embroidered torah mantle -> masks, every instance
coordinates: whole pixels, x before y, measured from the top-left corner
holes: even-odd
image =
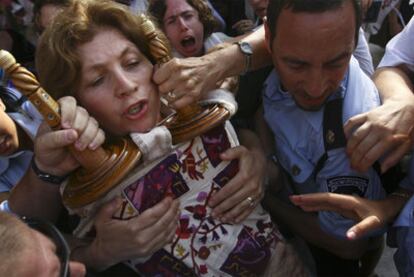
[[[218,155],[227,149],[237,145],[238,141],[232,126],[228,123],[223,126],[216,127],[208,132],[185,143],[175,146],[171,152],[145,166],[140,165],[118,186],[109,193],[102,199],[80,209],[73,211],[81,216],[81,221],[74,234],[80,237],[89,236],[94,233],[92,219],[98,209],[102,204],[119,194],[123,199],[123,207],[114,217],[123,220],[129,219],[138,215],[147,209],[153,206],[167,196],[179,198],[181,213],[178,226],[173,241],[149,257],[125,261],[132,269],[145,276],[260,276],[264,274],[278,243],[281,239],[281,235],[271,221],[270,217],[259,204],[248,218],[240,224],[226,224],[214,219],[210,215],[211,210],[207,204],[213,193],[219,190],[238,172],[238,161],[222,161]]]

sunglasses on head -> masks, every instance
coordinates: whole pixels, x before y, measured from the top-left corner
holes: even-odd
[[[56,254],[60,261],[61,266],[60,271],[60,277],[69,277],[70,275],[69,267],[70,253],[70,249],[65,239],[61,233],[54,225],[47,221],[40,219],[35,218],[21,217],[21,220],[25,223],[31,228],[43,234],[52,240],[56,247]]]

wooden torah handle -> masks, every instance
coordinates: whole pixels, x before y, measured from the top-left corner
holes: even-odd
[[[230,117],[230,112],[223,107],[215,104],[208,106],[201,107],[199,104],[195,103],[178,109],[176,114],[165,121],[165,125],[170,131],[172,135],[172,139],[174,144],[187,141],[221,124]],[[149,39],[149,48],[152,56],[159,65],[167,62],[172,58],[170,50],[166,43],[158,34],[158,32],[153,23],[148,17],[141,13],[142,21],[143,19],[142,28],[144,33]]]
[[[31,101],[51,128],[55,130],[60,128],[60,123],[61,121],[58,103],[41,87],[33,73],[32,73],[20,65],[9,52],[0,49],[0,65],[12,80],[14,86]],[[71,151],[77,154],[75,156],[82,165],[87,168],[92,168],[100,165],[99,161],[105,160],[107,155],[103,149],[101,148],[95,151],[87,149],[84,151],[78,151],[73,147],[71,147]]]
[[[80,207],[93,201],[105,194],[125,176],[128,172],[140,159],[141,153],[134,143],[126,139],[121,139],[117,145],[108,146],[107,150],[101,147],[95,150],[86,149],[83,151],[76,150],[74,146],[68,147],[82,167],[70,176],[69,183],[66,188],[63,197],[65,204],[71,208]],[[40,85],[32,73],[20,65],[10,53],[4,50],[0,50],[0,65],[12,81],[14,86],[29,99],[38,110],[50,127],[55,130],[60,128],[61,119],[59,109],[59,105]]]

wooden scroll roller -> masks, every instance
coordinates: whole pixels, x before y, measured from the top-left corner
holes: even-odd
[[[91,203],[102,197],[118,184],[139,161],[141,157],[141,153],[137,146],[128,138],[117,139],[116,144],[103,146],[94,151],[87,149],[79,152],[71,145],[70,150],[82,167],[76,171],[70,177],[63,193],[63,202],[69,209],[76,209]],[[164,123],[171,133],[173,144],[176,144],[187,141],[223,123],[230,116],[230,112],[222,106],[215,104],[201,107],[197,103],[178,110],[175,114],[164,120]],[[59,129],[60,123],[59,105],[51,97],[39,84],[34,75],[15,61],[14,57],[6,51],[0,49],[0,65],[10,77],[17,89],[21,91],[34,105],[39,111],[52,129]],[[155,26],[146,16],[142,15],[144,33],[149,38],[151,55],[160,64],[170,61],[171,57],[169,49],[158,35]]]
[[[100,198],[113,188],[137,163],[141,157],[141,153],[136,145],[129,139],[120,139],[113,145],[108,145],[104,148],[101,147],[94,151],[87,149],[80,151],[71,146],[70,150],[81,165],[82,167],[75,171],[69,178],[69,182],[63,194],[63,200],[65,205],[71,208],[75,208],[80,207],[95,201]],[[15,87],[29,99],[42,115],[44,119],[52,129],[59,129],[61,120],[60,116],[58,103],[52,99],[50,95],[41,87],[33,74],[19,64],[9,52],[0,49],[0,65],[12,81]]]
[[[196,103],[195,103],[182,108],[177,109],[176,113],[165,120],[164,124],[169,130],[172,136],[173,144],[176,144],[187,141],[206,132],[207,131],[221,124],[230,117],[230,112],[221,105],[217,104],[202,106]],[[152,57],[156,60],[158,64],[162,64],[171,60],[171,55],[169,49],[162,40],[158,37],[156,29],[152,21],[144,15],[141,15],[143,22],[142,27],[145,34],[149,39],[150,43],[150,50]]]

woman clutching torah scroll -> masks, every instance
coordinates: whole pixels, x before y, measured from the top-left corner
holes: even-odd
[[[81,219],[74,235],[91,241],[74,250],[73,257],[96,269],[103,269],[122,260],[136,271],[145,276],[174,276],[185,275],[226,276],[299,275],[303,273],[299,263],[268,215],[258,203],[260,199],[263,159],[256,158],[257,152],[238,145],[238,139],[232,127],[228,122],[186,142],[173,145],[168,129],[158,123],[162,120],[160,98],[157,88],[152,81],[155,60],[152,54],[151,36],[147,37],[142,26],[147,17],[134,15],[113,1],[77,1],[58,16],[41,38],[37,51],[36,61],[40,81],[45,90],[55,97],[72,96],[96,120],[106,133],[107,140],[117,136],[130,136],[143,152],[143,159],[127,176],[121,183],[102,198],[83,206],[69,207],[70,211],[79,214]],[[216,90],[207,102],[218,101],[234,113],[235,105],[229,95]],[[140,223],[127,230],[103,223],[102,213],[113,211],[112,221]],[[53,171],[57,166],[39,154],[36,161],[43,171]],[[65,109],[65,115],[72,118],[76,116],[76,109]],[[87,129],[78,128],[78,136],[86,135]],[[60,131],[48,131],[39,137]],[[220,191],[225,185],[233,189]],[[287,258],[293,263],[280,263]]]

